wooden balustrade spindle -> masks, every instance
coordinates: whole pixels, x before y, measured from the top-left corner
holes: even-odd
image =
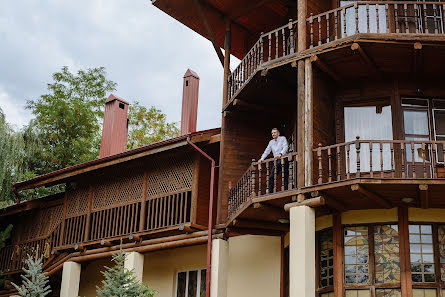
[[[277,190],[277,170],[278,172],[277,167],[277,159],[274,158],[273,165],[274,163],[273,170],[274,168],[273,177],[273,181],[274,183],[273,190],[274,194]]]
[[[405,16],[404,14],[405,26],[405,33],[409,33],[408,20],[408,8],[406,2],[404,5],[404,12]]]
[[[292,154],[289,154],[287,158],[288,158],[288,190],[292,189],[293,187],[294,182],[293,181],[293,172],[291,164],[293,164],[293,158]]]
[[[425,34],[426,33],[428,34],[430,33],[429,31],[427,19],[427,9],[426,4],[423,4],[423,8],[424,22],[424,27],[426,30]]]
[[[355,146],[356,152],[356,176],[357,178],[360,177],[360,140],[359,142],[360,137],[358,136],[356,136]]]
[[[329,146],[327,153],[328,151],[328,182],[332,182],[332,158],[331,149]]]
[[[261,46],[260,53],[260,64],[264,63],[264,41],[263,37],[264,38],[263,34],[265,33],[261,32],[260,43],[260,48]]]
[[[415,159],[415,149],[414,142],[410,142],[411,146],[411,151],[412,159],[411,163],[412,171],[412,177],[415,178],[416,178]]]
[[[266,164],[266,194],[269,194],[269,178],[270,174],[269,165],[269,161],[267,161]]]
[[[406,159],[405,144],[403,143],[401,143],[401,147],[402,161],[402,178],[405,178],[406,176]]]
[[[347,144],[345,150],[346,148],[346,166],[347,164],[346,172],[347,170],[346,174],[346,178],[349,179],[350,179],[350,146],[351,145]]]
[[[338,38],[338,13],[336,9],[334,12],[334,18],[335,24],[334,31],[335,37],[334,37],[336,41]]]
[[[377,2],[375,6],[376,6],[376,32],[379,33],[380,33],[380,29],[379,14],[379,5]]]
[[[253,164],[255,161],[255,159],[252,159],[252,163],[251,178],[251,186],[252,188],[251,195],[254,196],[256,195],[255,184],[255,166]],[[258,166],[259,168],[259,165]]]
[[[386,22],[386,27],[387,33],[390,33],[389,18],[389,5],[387,4],[385,4],[385,10],[386,14],[385,12]]]
[[[262,163],[258,163],[258,196],[261,196],[262,192]]]
[[[278,57],[279,45],[278,47],[279,41],[279,31],[275,31],[275,59],[279,58]]]
[[[289,34],[290,51],[289,54],[293,54],[294,52],[294,36],[293,27],[293,23],[292,19],[289,19],[289,23],[288,27],[290,36]]]
[[[327,42],[330,42],[330,35],[329,20],[329,14],[328,12],[326,16],[327,32],[327,38],[326,36]]]
[[[336,150],[337,152],[337,181],[341,180],[341,151],[340,146],[337,146]]]
[[[356,2],[354,2],[354,6],[355,18],[355,26],[356,24],[355,33],[358,34],[359,32],[359,18],[358,7],[358,3]]]
[[[346,10],[344,7],[342,10],[342,18],[341,18],[343,21],[343,35],[345,35],[341,37],[347,37],[346,22]]]
[[[373,175],[373,166],[372,162],[373,158],[372,159],[373,155],[372,157],[373,144],[371,141],[369,144],[370,160],[370,176],[372,179]]]
[[[383,144],[384,143],[380,142],[380,177],[383,178],[384,176],[384,169],[383,152]]]
[[[394,160],[394,145],[391,141],[390,145],[390,149],[391,161],[391,175],[393,179],[395,175]]]
[[[271,61],[271,49],[272,39],[272,35],[270,32],[268,35],[268,44],[269,48],[268,57],[268,61]]]
[[[322,184],[323,182],[323,176],[322,159],[322,149],[321,151],[322,144],[320,143],[319,142],[317,151],[318,165],[318,184]]]
[[[366,7],[366,13],[367,29],[367,33],[370,33],[370,23],[369,8],[369,4],[367,3],[365,7]]]
[[[428,150],[429,144],[425,144],[423,141],[421,145],[422,157],[423,173],[423,177],[426,178],[427,178],[426,163],[426,150],[427,148]],[[432,147],[435,144],[431,144]]]
[[[417,15],[419,10],[418,11],[418,7],[416,3],[414,4],[415,18],[415,31],[417,35],[419,32],[419,22],[418,24],[419,20],[419,16]]]
[[[282,28],[282,44],[283,48],[282,49],[283,57],[286,56],[286,43],[285,28]]]
[[[322,44],[322,40],[321,42],[322,39],[321,28],[321,18],[319,15],[317,19],[318,23],[318,45],[321,45]]]
[[[437,17],[437,8],[436,4],[433,4],[433,12],[434,28],[434,34],[438,34],[438,30]]]
[[[313,33],[313,15],[311,12],[310,17],[310,48],[312,48],[314,44]]]
[[[437,143],[432,143],[431,145],[432,149],[431,164],[433,171],[432,169],[433,178],[437,178],[436,171],[433,169],[435,168],[437,163],[436,156],[436,148],[438,152],[438,150]],[[425,159],[427,158],[426,151],[424,160]]]
[[[395,20],[396,29],[396,33],[400,33],[399,25],[398,16],[398,5],[396,4],[394,4],[394,8]]]

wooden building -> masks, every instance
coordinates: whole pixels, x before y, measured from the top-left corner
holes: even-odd
[[[199,132],[185,131],[183,136],[135,150],[107,156],[15,185],[17,191],[45,185],[66,184],[65,194],[18,204],[2,211],[1,224],[12,221],[16,228],[10,245],[0,251],[0,269],[14,277],[22,268],[24,252],[38,246],[45,257],[45,268],[56,286],[62,281],[60,296],[93,296],[99,269],[122,244],[124,251],[131,252],[127,267],[134,268],[141,280],[159,290],[159,296],[192,297],[260,296],[301,297],[445,297],[445,90],[442,84],[445,72],[444,2],[416,1],[248,0],[152,0],[152,4],[212,42],[224,72],[221,129]],[[288,140],[288,152],[281,160],[281,174],[277,171],[277,159],[258,160],[267,144],[272,127],[277,127]],[[236,69],[229,69],[231,54],[242,60]],[[198,77],[189,72],[189,79]]]

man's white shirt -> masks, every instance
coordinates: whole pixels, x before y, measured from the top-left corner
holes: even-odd
[[[261,157],[261,160],[264,160],[268,156],[271,151],[273,155],[275,157],[276,157],[281,154],[282,155],[283,155],[287,154],[288,150],[288,144],[287,140],[285,136],[278,136],[277,140],[273,139],[272,139],[269,143]]]

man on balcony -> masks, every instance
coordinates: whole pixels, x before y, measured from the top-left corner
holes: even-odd
[[[286,154],[287,154],[288,150],[288,143],[286,137],[280,135],[280,131],[276,128],[271,129],[272,139],[269,143],[261,157],[259,161],[260,165],[272,151],[274,158],[278,159],[276,162],[276,176],[274,176],[275,172],[275,164],[272,168],[271,172],[269,176],[269,183],[268,192],[272,194],[274,187],[274,182],[278,175],[282,171],[281,157]],[[289,166],[288,161],[289,160],[285,159],[284,168],[284,188],[286,189],[288,188]]]

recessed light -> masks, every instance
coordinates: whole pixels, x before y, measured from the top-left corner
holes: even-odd
[[[415,199],[411,197],[405,197],[401,198],[401,201],[405,203],[411,203],[415,201]]]

